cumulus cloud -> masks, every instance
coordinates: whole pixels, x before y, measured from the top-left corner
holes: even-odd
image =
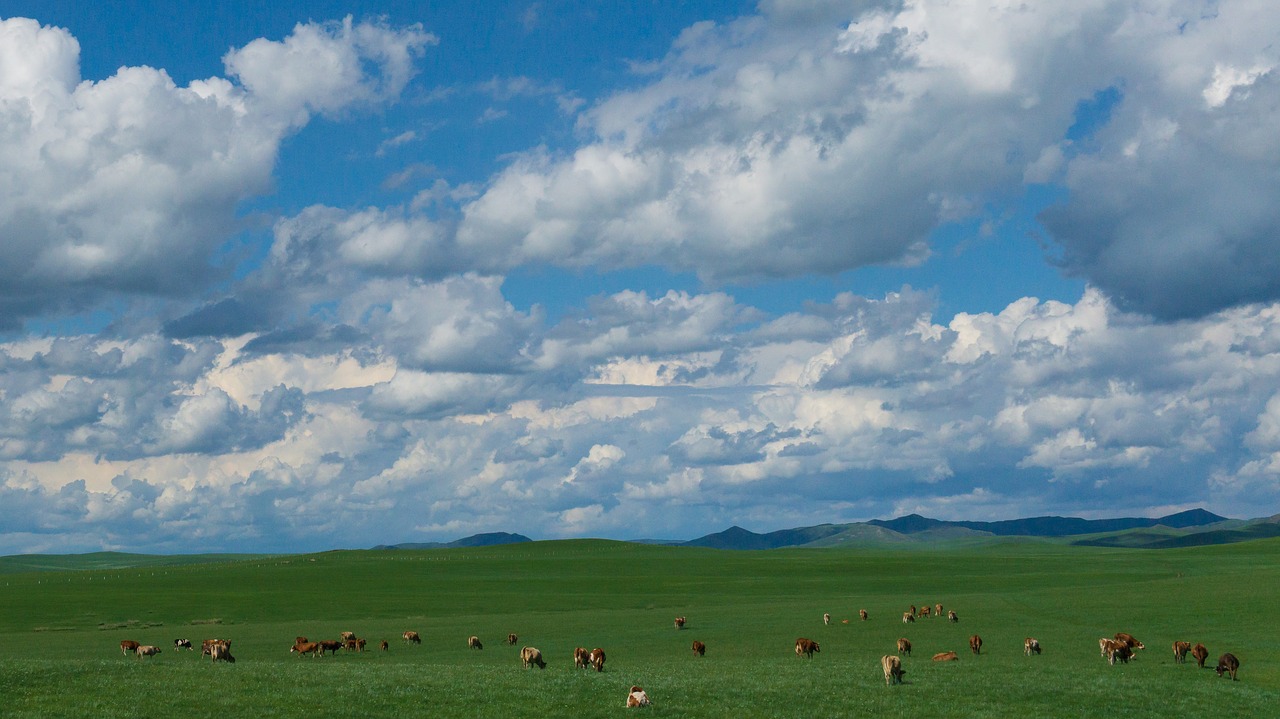
[[[42,311],[90,308],[112,294],[151,294],[185,296],[220,278],[212,253],[237,230],[236,204],[268,190],[280,142],[316,112],[333,113],[395,98],[413,73],[412,59],[435,39],[418,27],[396,28],[370,23],[304,24],[283,41],[259,39],[226,55],[227,71],[239,84],[217,76],[178,87],[162,69],[125,66],[103,81],[82,80],[79,73],[79,44],[66,30],[15,17],[0,21],[3,66],[0,71],[0,217],[0,321],[13,325]]]

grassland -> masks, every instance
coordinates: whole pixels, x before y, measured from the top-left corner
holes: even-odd
[[[60,559],[41,570],[0,573],[0,715],[7,717],[195,716],[328,717],[600,717],[633,714],[675,717],[1084,717],[1120,713],[1130,718],[1225,712],[1239,717],[1276,716],[1280,690],[1280,539],[1159,551],[1064,546],[1048,542],[1003,541],[924,549],[818,549],[735,552],[596,541],[549,542],[470,549],[327,553],[297,556],[147,560]],[[311,659],[289,654],[293,636],[334,637],[347,629],[392,649]],[[1221,681],[1211,670],[1174,664],[1168,647],[1174,639],[1205,643],[1213,661],[1226,650],[1241,658],[1240,682]],[[1136,662],[1112,667],[1098,656],[1097,637],[1130,631],[1149,646]],[[232,638],[238,663],[214,665],[194,653],[173,653],[172,639]],[[886,688],[878,662],[901,635],[912,639],[916,655],[905,659],[906,685]],[[905,627],[899,618],[908,604],[942,603],[960,614],[956,625],[934,618]],[[601,674],[574,670],[572,648],[604,647],[610,658]],[[154,658],[123,657],[116,645],[126,637],[165,648]],[[540,647],[549,664],[546,670],[522,670],[516,654],[524,643]],[[642,710],[623,709],[626,688],[643,685],[656,705]],[[795,657],[791,647],[798,635],[816,639],[823,648],[811,661]],[[944,649],[960,652],[961,661],[935,665],[927,657]],[[1022,638],[1039,637],[1044,655],[1023,657]],[[423,646],[406,647],[398,638],[406,628],[422,633]],[[983,655],[969,655],[966,639],[975,632],[985,639]],[[688,648],[694,638],[707,643],[707,656],[695,660]],[[482,651],[467,650],[464,640],[473,633],[486,642]],[[683,632],[671,626],[677,613],[690,619]],[[515,648],[501,641],[510,631],[521,635]],[[868,609],[870,621],[858,622],[857,609]]]

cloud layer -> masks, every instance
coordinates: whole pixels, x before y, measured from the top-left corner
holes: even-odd
[[[405,96],[436,37],[419,25],[345,21],[300,24],[282,40],[258,38],[225,53],[224,74],[178,87],[162,68],[124,67],[101,81],[80,78],[78,43],[70,32],[24,19],[0,20],[0,330],[0,552],[123,548],[155,551],[320,549],[514,530],[534,536],[687,537],[734,523],[760,528],[921,512],[947,518],[1003,518],[1040,513],[1152,513],[1198,505],[1243,517],[1280,500],[1280,217],[1271,196],[1280,162],[1274,41],[1280,21],[1265,1],[871,2],[859,4],[773,1],[734,21],[689,26],[661,57],[636,64],[631,84],[588,102],[554,78],[496,78],[476,93],[557,97],[579,133],[571,148],[530,147],[505,158],[494,175],[443,179],[414,157],[392,175],[399,200],[338,207],[308,199],[263,223],[242,215],[245,204],[271,191],[283,143],[320,117],[354,124]],[[936,233],[962,221],[1009,233],[1009,217],[1043,194],[1058,198],[1038,211],[1051,262],[1090,285],[1069,302],[1013,296],[999,313],[939,313],[936,295],[907,287],[879,298],[823,289],[791,315],[740,302],[736,283],[951,261],[935,252]],[[703,277],[702,288],[603,292],[560,314],[510,300],[507,274],[549,266],[596,274],[635,268]],[[387,163],[421,145],[428,130],[375,117],[383,135],[368,151]],[[82,313],[106,315],[105,331],[77,328]]]

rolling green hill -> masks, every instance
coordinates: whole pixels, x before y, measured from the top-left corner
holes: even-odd
[[[1152,552],[989,537],[980,543],[916,548],[785,549],[738,552],[593,540],[549,541],[464,549],[337,552],[116,568],[78,557],[81,568],[0,574],[0,692],[7,717],[101,717],[129,710],[147,715],[396,717],[621,716],[627,686],[643,685],[656,703],[644,716],[734,717],[1082,717],[1123,697],[1126,717],[1166,717],[1196,705],[1234,716],[1269,716],[1280,696],[1280,627],[1266,620],[1280,595],[1280,539]],[[1240,682],[1221,681],[1209,670],[1173,664],[1168,647],[1175,638],[1207,644],[1213,658],[1229,649],[1242,659]],[[391,649],[302,659],[288,652],[295,635],[326,639],[348,629]],[[1136,662],[1112,667],[1098,656],[1097,637],[1131,631],[1149,646]],[[237,663],[213,665],[195,653],[171,651],[174,637],[232,639]],[[878,663],[902,635],[913,639],[915,654],[905,659],[907,685],[885,687]],[[929,602],[958,611],[959,623],[929,618],[904,626],[900,617],[908,605]],[[605,647],[609,657],[604,673],[575,671],[570,655],[574,646]],[[163,647],[161,655],[146,659],[121,655],[117,645],[125,637]],[[540,647],[549,665],[545,670],[523,670],[516,655],[524,643]],[[798,659],[791,648],[798,635],[818,640],[822,649],[812,660]],[[1035,635],[1045,648],[1042,657],[1022,656],[1022,638]],[[961,661],[935,665],[927,656],[946,649],[961,652]],[[397,638],[408,628],[423,634],[422,646],[407,646]],[[965,651],[973,632],[986,640],[981,657]],[[694,658],[688,648],[694,638],[707,643],[707,657]],[[465,638],[481,636],[484,650],[469,650]],[[672,628],[676,614],[689,617],[686,630]],[[501,640],[510,631],[521,637],[514,647]]]

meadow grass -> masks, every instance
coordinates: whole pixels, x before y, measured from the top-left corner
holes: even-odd
[[[1280,631],[1272,618],[1280,607],[1280,540],[1162,551],[1085,548],[1025,540],[913,550],[837,549],[738,552],[579,540],[468,549],[345,552],[119,566],[58,560],[69,569],[0,575],[0,699],[4,717],[101,717],[128,711],[146,716],[381,717],[624,716],[735,717],[1086,717],[1121,711],[1128,717],[1166,716],[1211,709],[1246,717],[1276,716],[1280,698]],[[1224,650],[1241,658],[1241,681],[1220,680],[1212,670],[1174,664],[1169,646],[1176,639],[1206,644],[1212,665]],[[370,651],[311,659],[289,654],[294,635],[331,639],[346,629],[368,638]],[[1129,665],[1109,666],[1098,654],[1097,637],[1131,631],[1149,647]],[[197,652],[173,652],[172,639],[231,638],[237,664],[213,664]],[[878,663],[902,635],[914,642],[904,686],[886,687]],[[907,605],[927,603],[957,610],[959,623],[933,618],[901,624]],[[603,673],[574,670],[573,647],[603,647],[609,655]],[[146,660],[119,654],[124,637],[161,646],[164,653]],[[646,710],[624,710],[626,690],[632,683],[644,686],[655,704]],[[517,651],[524,644],[540,647],[548,669],[522,670]],[[822,650],[810,660],[795,657],[792,646],[799,635],[817,640]],[[1045,654],[1028,658],[1021,653],[1024,636],[1038,637]],[[933,663],[928,656],[948,649],[960,653],[959,662]],[[968,637],[976,632],[985,639],[981,657],[968,653]],[[399,637],[408,628],[422,633],[422,646],[406,646]],[[707,656],[694,659],[689,647],[694,638],[707,644]],[[472,633],[484,640],[483,651],[465,647]],[[680,632],[671,623],[678,613],[690,621]],[[505,645],[507,632],[520,634],[516,647]]]

